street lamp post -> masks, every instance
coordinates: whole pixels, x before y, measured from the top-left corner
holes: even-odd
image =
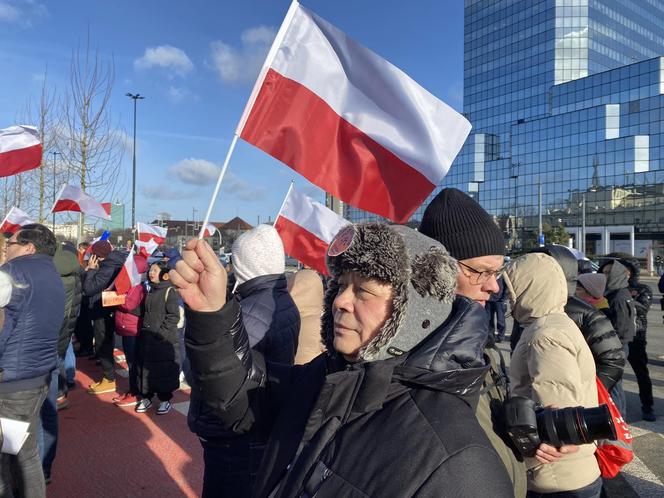
[[[138,94],[127,93],[126,96],[133,99],[133,152],[132,175],[132,197],[131,218],[131,222],[132,232],[135,228],[135,195],[136,173],[136,126],[137,104],[137,100],[141,100],[145,98],[145,97]]]
[[[61,153],[55,151],[50,152],[53,156],[53,204],[55,204],[56,190],[56,163],[57,155]],[[52,220],[53,232],[55,235],[55,212],[53,212],[52,215]]]

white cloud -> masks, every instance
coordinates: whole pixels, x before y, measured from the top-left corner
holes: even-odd
[[[21,13],[18,8],[9,4],[4,2],[0,2],[0,21],[5,22],[11,23],[18,22],[21,17]]]
[[[272,42],[276,34],[275,28],[266,26],[258,26],[245,30],[241,35],[241,47],[236,48],[220,40],[214,41],[210,44],[211,51],[212,67],[216,71],[222,82],[236,82],[243,83],[252,82],[256,77],[261,67]]]
[[[219,174],[220,168],[213,163],[203,159],[188,158],[181,161],[169,169],[170,173],[174,174],[183,183],[195,185],[207,185],[216,182],[217,178]]]
[[[180,76],[183,76],[192,71],[195,65],[183,50],[169,45],[162,45],[155,47],[150,47],[146,48],[144,55],[134,61],[134,67],[138,70],[144,70],[156,67],[166,69]]]
[[[264,199],[266,194],[266,188],[259,186],[253,186],[244,180],[229,172],[227,172],[222,184],[222,189],[226,192],[244,201],[255,201]]]
[[[33,0],[0,0],[0,23],[18,24],[19,26],[28,28],[33,26],[33,21],[48,17],[48,11],[45,5],[43,5]]]
[[[173,189],[172,187],[163,185],[159,185],[155,186],[146,186],[141,189],[143,196],[150,199],[167,200],[174,200],[189,199],[197,197],[199,194],[193,191],[184,191],[180,189]]]

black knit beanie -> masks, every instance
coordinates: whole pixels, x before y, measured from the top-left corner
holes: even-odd
[[[502,232],[489,214],[475,201],[460,190],[452,188],[447,188],[440,191],[425,210],[419,230],[423,234],[440,242],[446,247],[451,255],[458,260],[491,255],[505,255],[505,240]]]

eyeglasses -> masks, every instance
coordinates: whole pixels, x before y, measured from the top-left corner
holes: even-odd
[[[466,275],[472,285],[477,285],[485,283],[492,278],[499,278],[505,270],[505,266],[501,267],[497,270],[479,271],[460,261],[459,260],[459,265],[465,268],[471,272],[470,275]]]
[[[14,241],[7,241],[6,244],[6,246],[15,245],[26,245],[20,242]]]

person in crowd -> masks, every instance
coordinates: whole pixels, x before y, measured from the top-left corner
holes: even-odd
[[[92,326],[92,321],[89,308],[90,304],[87,296],[84,293],[82,296],[79,314],[76,325],[75,335],[78,345],[76,352],[76,356],[83,357],[90,357],[94,355],[94,348],[93,344],[94,338],[94,332]],[[86,269],[88,260],[85,258],[89,246],[89,242],[80,242],[77,247],[77,255],[81,269],[84,271]]]
[[[236,280],[234,298],[238,300],[250,347],[259,352],[266,361],[288,365],[293,365],[298,344],[300,317],[297,307],[288,292],[285,274],[285,255],[281,238],[273,227],[266,225],[260,225],[238,237],[233,246],[233,272]],[[191,430],[198,436],[202,446],[205,465],[203,484],[203,494],[205,498],[221,496],[225,493],[229,496],[249,496],[269,434],[257,427],[239,436],[228,428],[200,394],[195,377],[192,380],[191,400],[188,415],[188,423]]]
[[[114,314],[116,334],[122,338],[122,346],[128,368],[129,388],[127,392],[113,398],[112,402],[120,407],[133,406],[137,405],[141,399],[140,394],[138,378],[137,350],[138,336],[142,327],[142,317],[144,313],[144,303],[146,292],[144,283],[142,282],[130,288],[126,295],[125,303],[115,308]],[[142,256],[134,254],[134,260],[138,271],[144,278],[148,268],[147,260]]]
[[[101,240],[93,244],[83,280],[83,294],[88,297],[90,316],[93,323],[95,347],[95,354],[101,364],[103,375],[101,380],[89,386],[88,393],[95,395],[116,391],[115,371],[115,362],[113,354],[114,346],[114,324],[111,307],[102,307],[102,292],[112,284],[123,266],[126,259],[126,254],[113,248],[107,240]]]
[[[239,435],[257,428],[270,435],[253,496],[278,498],[302,496],[372,496],[513,497],[512,485],[489,441],[472,415],[486,370],[483,349],[487,334],[486,311],[465,297],[455,298],[456,263],[442,245],[409,228],[373,223],[345,226],[328,248],[328,266],[331,276],[325,297],[321,333],[327,351],[302,367],[264,362],[261,352],[249,349],[249,336],[242,323],[242,311],[236,299],[225,302],[226,274],[211,248],[203,240],[191,240],[171,276],[188,306],[186,342],[196,384],[206,402],[230,430]]]
[[[648,368],[648,360],[646,348],[647,344],[646,336],[648,324],[647,316],[652,302],[652,288],[639,280],[640,270],[640,261],[630,257],[620,259],[621,263],[627,268],[629,275],[628,281],[630,293],[634,301],[636,313],[636,333],[632,341],[628,343],[628,360],[636,376],[639,389],[639,395],[642,407],[642,420],[653,422],[657,419],[653,409],[654,402],[653,397],[652,383]]]
[[[300,314],[300,329],[298,337],[298,344],[294,363],[300,365],[307,363],[325,351],[320,334],[320,318],[322,311],[324,290],[322,281],[318,273],[311,269],[303,269],[296,272],[287,273],[288,290]]]
[[[606,287],[606,276],[601,273],[587,273],[578,275],[577,284],[575,295],[580,299],[589,304],[598,310],[602,311],[608,309],[608,301],[604,295]],[[607,321],[609,319],[604,316]]]
[[[485,310],[486,309],[489,319],[489,328],[490,336],[495,339],[495,341],[499,343],[504,341],[506,328],[505,320],[506,302],[506,296],[503,282],[501,278],[497,279],[499,289],[496,293],[492,293],[486,304]]]
[[[625,362],[625,356],[621,341],[612,325],[603,312],[588,304],[576,296],[578,273],[578,266],[576,258],[566,247],[559,245],[547,245],[535,249],[531,252],[541,252],[553,257],[561,267],[566,279],[568,291],[568,298],[565,307],[565,312],[581,331],[589,346],[595,362],[597,375],[607,390],[613,389],[622,378]]]
[[[156,411],[157,415],[166,415],[171,409],[171,400],[174,392],[179,388],[180,363],[178,341],[178,324],[180,320],[180,309],[178,291],[170,282],[167,262],[159,261],[151,265],[148,276],[152,287],[145,298],[144,311],[141,328],[138,338],[138,369],[139,387],[141,399],[135,407],[136,413],[146,413],[152,405],[152,399],[156,393],[159,403]]]
[[[633,339],[636,333],[636,310],[633,298],[629,290],[629,273],[626,267],[617,260],[611,259],[601,265],[599,270],[607,277],[605,294],[610,307],[605,311],[621,341],[623,348],[624,356],[628,357],[628,345]],[[609,391],[621,414],[625,417],[627,416],[627,405],[622,380],[619,380]]]
[[[62,282],[53,261],[57,246],[55,235],[42,224],[28,224],[23,226],[7,241],[6,261],[1,270],[11,278],[11,298],[4,307],[4,320],[0,334],[0,417],[29,422],[28,436],[17,455],[0,453],[0,496],[14,496],[11,482],[15,485],[20,496],[45,496],[45,481],[37,445],[38,423],[40,409],[48,391],[52,373],[56,369],[58,335],[64,318],[65,294]]]
[[[661,255],[657,255],[654,260],[655,268],[657,275],[661,277],[664,273],[664,259]]]
[[[71,337],[74,330],[81,302],[81,271],[75,248],[69,244],[58,244],[53,260],[62,282],[65,292],[64,318],[60,329],[57,347],[57,365],[51,376],[49,391],[45,400],[41,407],[38,434],[38,443],[46,485],[51,482],[51,470],[56,456],[58,439],[58,410],[68,406],[67,395],[67,386],[65,374],[65,358],[67,350],[71,342]]]

